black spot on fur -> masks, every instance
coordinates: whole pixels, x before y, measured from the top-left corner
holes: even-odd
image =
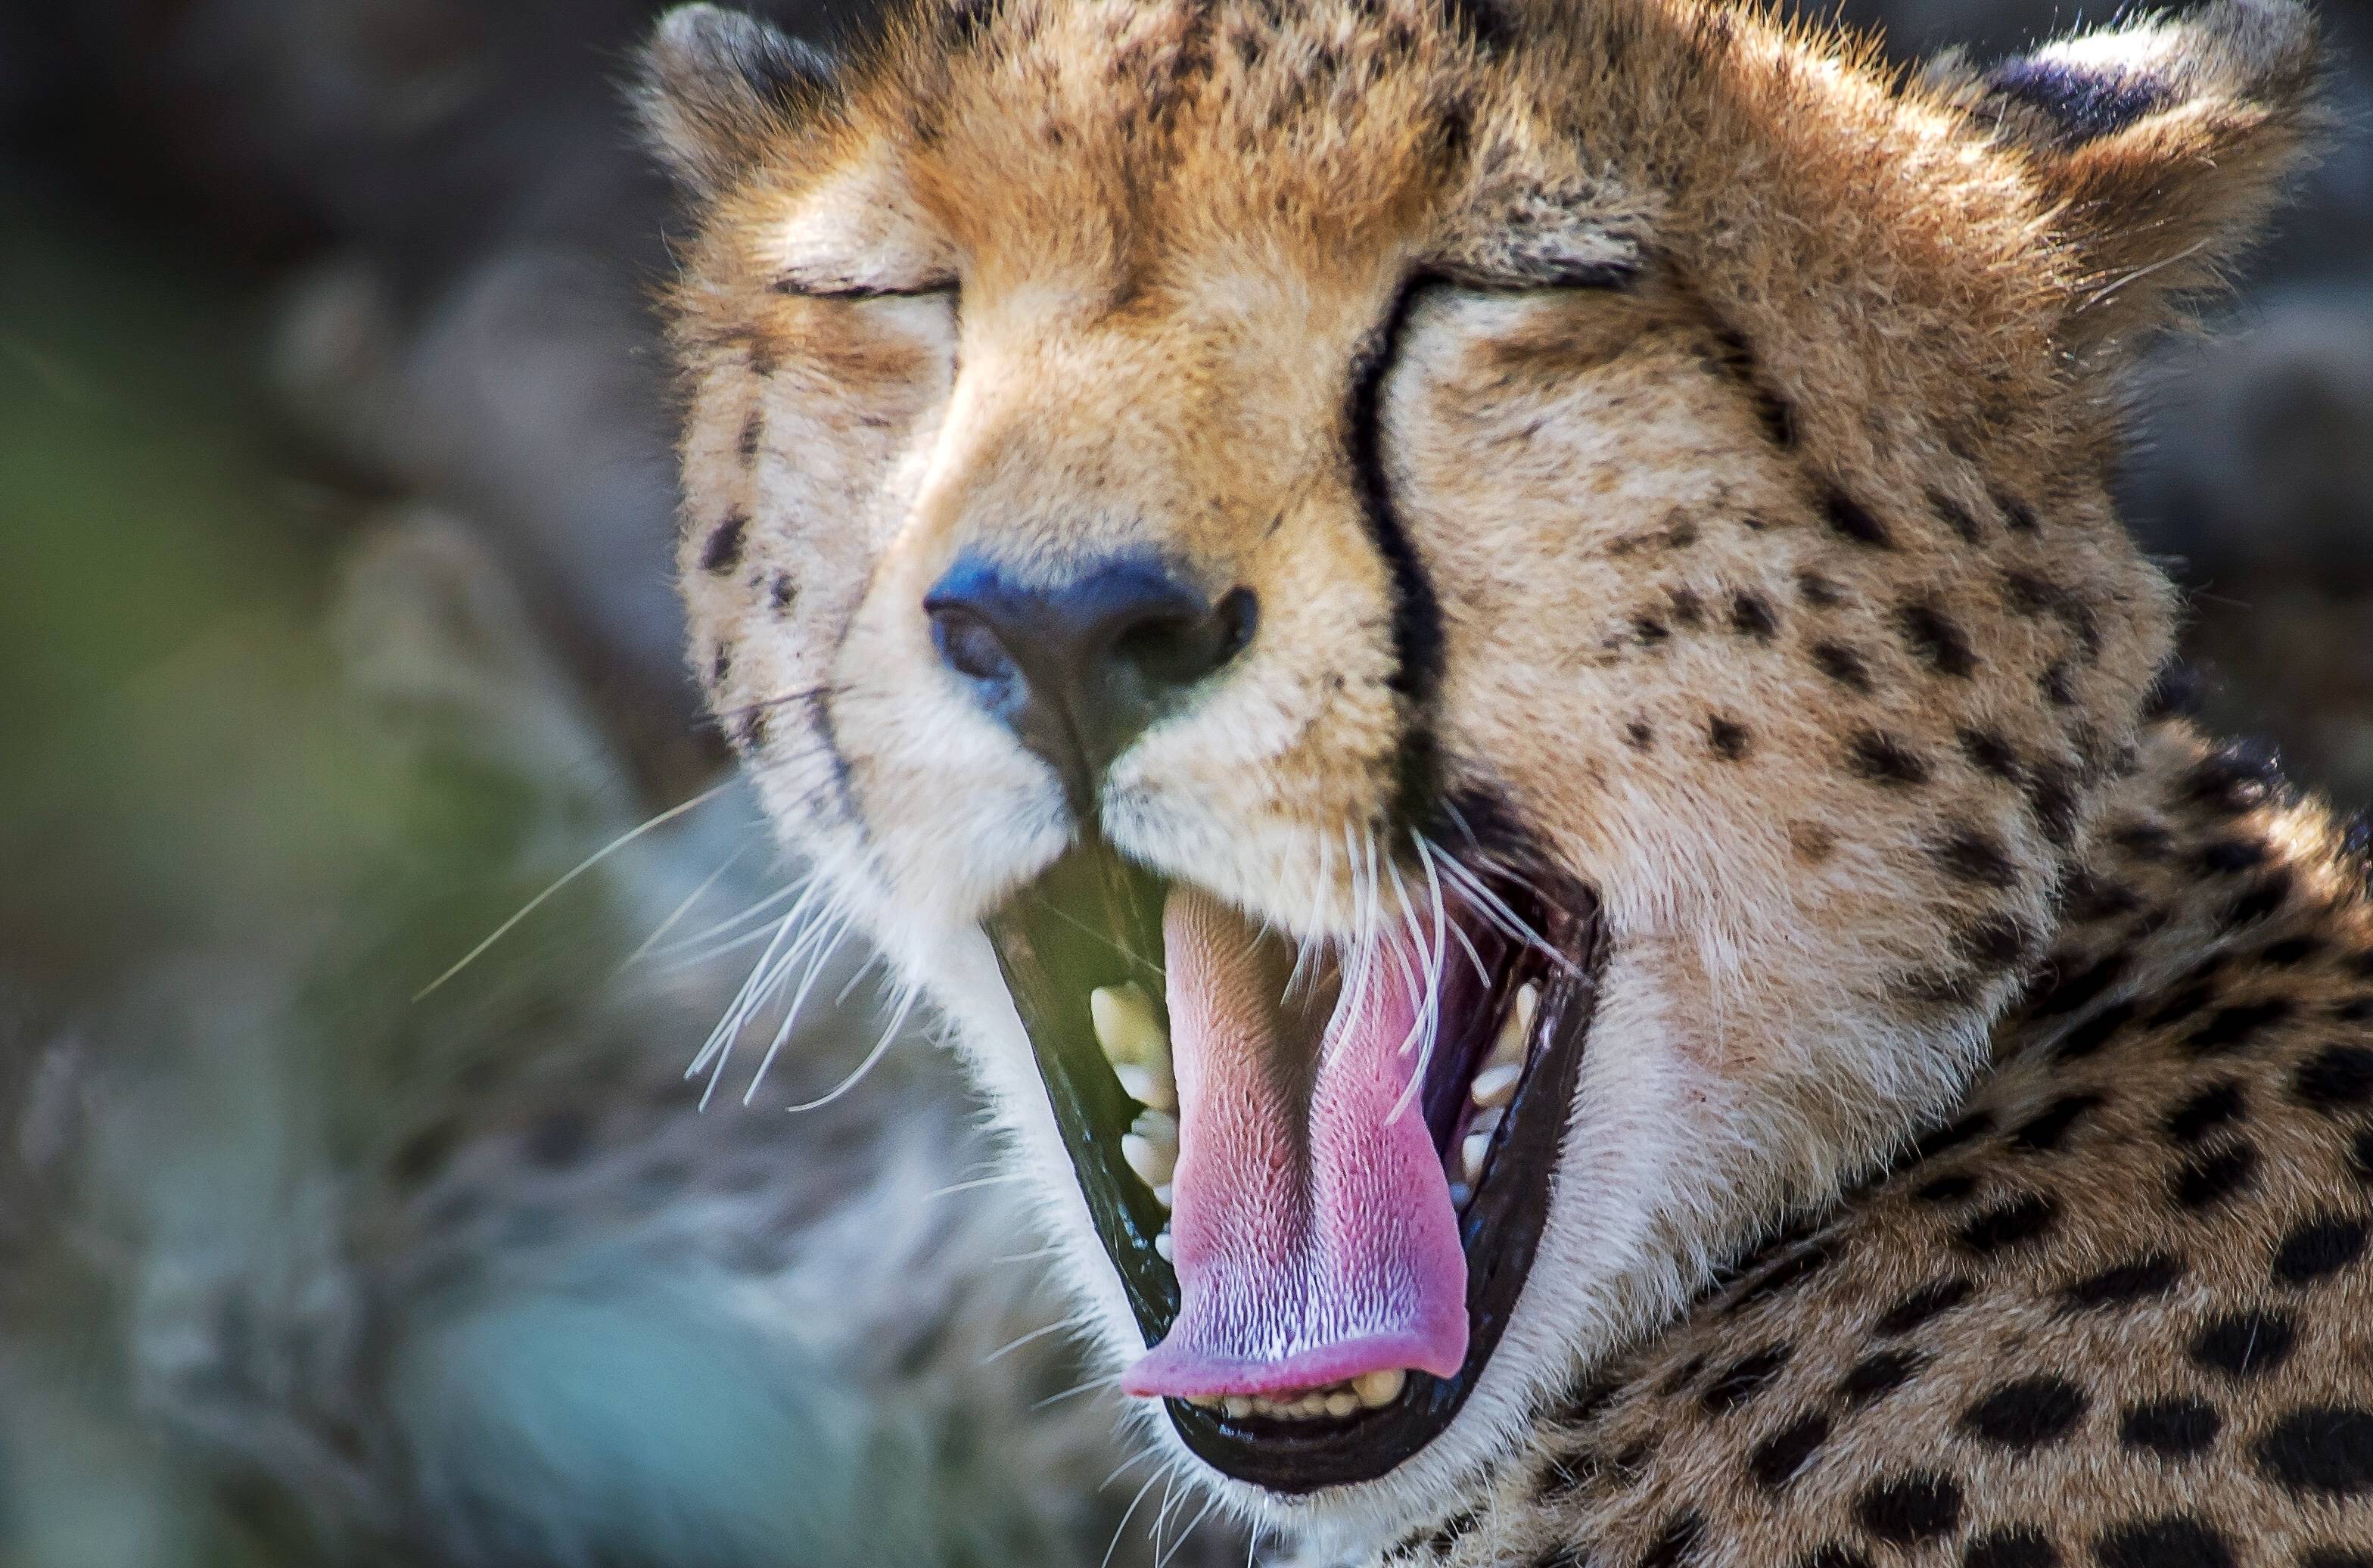
[[[1747,391],[1768,439],[1782,451],[1794,450],[1799,439],[1797,421],[1794,408],[1768,381],[1758,357],[1745,338],[1735,330],[1724,325],[1714,335],[1720,349],[1717,364]]]
[[[1923,1134],[1906,1152],[1903,1164],[1908,1166],[1923,1163],[1968,1143],[1992,1130],[1995,1123],[1989,1112],[1977,1111]]]
[[[2009,1526],[1997,1527],[1972,1538],[1962,1559],[1963,1568],[2060,1568],[2063,1560],[2058,1550],[2041,1532],[2028,1526]]]
[[[1804,570],[1797,574],[1796,580],[1800,595],[1807,604],[1819,608],[1834,608],[1844,602],[1843,591],[1829,579],[1817,571]]]
[[[2166,1254],[2155,1254],[2110,1267],[2067,1286],[2062,1293],[2063,1306],[2069,1311],[2100,1310],[2127,1306],[2143,1300],[2167,1294],[2182,1279],[2185,1270],[2180,1259]]]
[[[1654,616],[1641,615],[1634,617],[1633,626],[1634,634],[1643,646],[1654,648],[1666,641],[1670,635],[1669,628]]]
[[[2298,935],[2270,942],[2259,953],[2258,961],[2271,967],[2279,968],[2296,967],[2322,952],[2326,944],[2319,938],[2309,935]]]
[[[1757,1445],[1748,1457],[1748,1470],[1758,1484],[1767,1491],[1778,1492],[1795,1477],[1831,1433],[1831,1422],[1828,1416],[1816,1412],[1794,1422]]]
[[[1693,590],[1685,587],[1674,590],[1669,596],[1670,612],[1676,624],[1685,627],[1694,629],[1701,626],[1705,609],[1701,596]]]
[[[1878,783],[1914,787],[1927,782],[1931,776],[1927,763],[1898,738],[1865,729],[1853,734],[1849,744],[1849,766],[1860,776]]]
[[[2029,1015],[2038,1018],[2062,1016],[2083,1009],[2123,977],[2130,961],[2125,952],[2113,952],[2073,975],[2063,977],[2046,972],[2052,983],[2029,1006]]]
[[[741,458],[746,462],[755,457],[762,441],[765,426],[765,417],[762,411],[754,408],[747,416],[738,438],[737,450]]]
[[[1960,1245],[1969,1251],[1983,1256],[2040,1238],[2053,1227],[2058,1218],[2058,1205],[2047,1196],[2027,1194],[1980,1212],[1966,1223],[1958,1236]]]
[[[2262,840],[2247,837],[2224,837],[2209,841],[2199,851],[2199,865],[2204,872],[2214,876],[2238,875],[2264,864],[2272,851]]]
[[[2373,1100],[2373,1047],[2351,1045],[2332,1045],[2299,1063],[2293,1075],[2293,1093],[2302,1103],[2327,1112],[2361,1106]]]
[[[1703,1519],[1695,1509],[1683,1508],[1669,1516],[1647,1551],[1641,1559],[1639,1568],[1677,1568],[1696,1561],[1698,1549],[1705,1531]]]
[[[1778,1295],[1793,1288],[1829,1264],[1835,1255],[1828,1246],[1815,1245],[1806,1246],[1779,1260],[1743,1290],[1732,1306],[1735,1311]]]
[[[1822,503],[1825,520],[1831,530],[1855,544],[1873,548],[1892,548],[1892,540],[1886,527],[1860,503],[1841,491],[1832,489],[1825,493]]]
[[[1952,1479],[1935,1472],[1916,1471],[1876,1481],[1864,1491],[1855,1502],[1856,1519],[1868,1533],[1888,1543],[1907,1547],[1948,1534],[1959,1525],[1963,1504],[1962,1490]]]
[[[1956,679],[1968,679],[1975,670],[1977,661],[1964,632],[1937,607],[1925,602],[1904,604],[1899,611],[1899,623],[1908,649],[1940,674]]]
[[[2094,1544],[2099,1568],[2236,1568],[2236,1556],[2223,1534],[2200,1520],[2177,1515],[2123,1524],[2103,1533]]]
[[[1973,1194],[1978,1185],[1975,1179],[1967,1174],[1957,1173],[1937,1178],[1914,1190],[1911,1196],[1914,1201],[1933,1206],[1940,1206],[1957,1202]]]
[[[2222,1419],[2213,1406],[2198,1399],[2179,1398],[2129,1406],[2121,1416],[2120,1438],[2127,1446],[2140,1448],[2170,1459],[2194,1457],[2210,1446],[2222,1430]]]
[[[1974,544],[1981,540],[1981,532],[1979,522],[1972,513],[1958,501],[1940,492],[1932,491],[1929,496],[1930,507],[1963,542]]]
[[[2136,1010],[2133,1002],[2130,1000],[2113,1004],[2071,1031],[2055,1050],[2056,1059],[2063,1061],[2078,1060],[2096,1054],[2110,1040],[2133,1023]]]
[[[1645,751],[1653,747],[1654,737],[1653,729],[1646,721],[1635,720],[1627,724],[1625,734],[1626,744],[1635,751]]]
[[[2049,842],[2063,850],[2073,844],[2081,809],[2074,773],[2062,764],[2046,762],[2035,767],[2023,791],[2030,813]]]
[[[2373,1227],[2362,1217],[2327,1214],[2304,1223],[2288,1233],[2278,1246],[2273,1267],[2275,1280],[2287,1285],[2303,1286],[2346,1269],[2363,1257]]]
[[[1968,1279],[1949,1276],[1915,1290],[1887,1311],[1873,1326],[1875,1334],[1888,1339],[1906,1335],[1943,1314],[1966,1303],[1975,1289]]]
[[[700,564],[703,569],[712,574],[722,575],[734,569],[742,560],[749,521],[747,514],[737,509],[729,513],[711,532],[704,544]]]
[[[1861,656],[1853,648],[1832,641],[1825,640],[1813,644],[1809,650],[1816,665],[1828,677],[1853,691],[1867,695],[1873,688],[1868,670]]]
[[[1751,736],[1746,727],[1732,719],[1717,716],[1710,720],[1708,730],[1709,743],[1714,755],[1723,761],[1739,761],[1748,754]]]
[[[2263,804],[2280,790],[2283,778],[2278,752],[2267,742],[2246,738],[2230,741],[2187,770],[2177,784],[2178,797],[2223,815],[2239,815]]]
[[[2292,873],[2286,869],[2281,869],[2269,875],[2234,901],[2221,919],[2227,930],[2237,929],[2268,918],[2279,912],[2291,895],[2294,885]]]
[[[2295,1008],[2288,999],[2276,997],[2255,1002],[2228,1005],[2218,1010],[2182,1042],[2183,1048],[2193,1054],[2204,1056],[2228,1053],[2247,1047],[2264,1030],[2289,1019]]]
[[[1778,624],[1776,612],[1769,601],[1758,594],[1741,591],[1732,599],[1730,619],[1732,627],[1742,635],[1767,641],[1775,635]]]
[[[2213,1208],[2247,1188],[2254,1180],[2259,1156],[2254,1144],[2241,1142],[2187,1161],[2179,1166],[2170,1181],[2171,1194],[2178,1206],[2194,1211]]]
[[[1929,1358],[1911,1351],[1889,1351],[1864,1357],[1847,1372],[1837,1387],[1839,1396],[1853,1406],[1864,1406],[1905,1385],[1927,1366]]]
[[[1997,837],[1980,829],[1965,825],[1945,839],[1937,848],[1936,855],[1946,869],[1958,879],[2001,890],[2015,888],[2019,881],[2017,866]]]
[[[2037,677],[2037,688],[2050,704],[2057,708],[2070,708],[2078,706],[2078,697],[2074,685],[2073,673],[2066,660],[2052,660]]]
[[[777,571],[772,579],[769,590],[769,602],[771,609],[777,614],[787,614],[795,605],[799,589],[789,573]]]
[[[2103,1095],[2089,1093],[2063,1095],[2011,1134],[2009,1141],[2014,1148],[2032,1152],[2047,1152],[2058,1149],[2075,1122],[2106,1102]]]
[[[2353,1407],[2323,1406],[2297,1410],[2271,1427],[2251,1447],[2259,1467],[2272,1479],[2293,1491],[2349,1498],[2373,1492],[2373,1411]]]
[[[2037,1375],[1999,1386],[1964,1411],[1958,1423],[1963,1431],[1986,1441],[2015,1449],[2033,1449],[2063,1439],[2080,1422],[2090,1402],[2084,1391],[2067,1379],[2051,1375]]]
[[[2021,761],[2010,743],[1995,731],[1973,727],[1963,727],[1957,731],[1957,740],[1965,756],[1976,769],[1990,776],[2012,782],[2019,781],[2025,775]]]
[[[2005,515],[2006,526],[2013,532],[2032,534],[2040,532],[2040,525],[2034,509],[2024,499],[1998,491],[1994,497],[1996,504]]]
[[[2286,1361],[2296,1344],[2296,1329],[2290,1319],[2285,1316],[2250,1311],[2224,1315],[2201,1327],[2187,1349],[2191,1359],[2201,1368],[2236,1377],[2262,1376],[2275,1371]]]
[[[1736,1409],[1754,1397],[1784,1368],[1792,1350],[1786,1345],[1772,1345],[1747,1355],[1720,1373],[1702,1396],[1703,1408],[1711,1413],[1723,1413]]]
[[[2171,1109],[2165,1123],[2168,1135],[2174,1141],[2188,1145],[2196,1143],[2208,1132],[2219,1127],[2243,1120],[2246,1117],[2246,1095],[2240,1084],[2231,1081],[2224,1081],[2204,1086]]]

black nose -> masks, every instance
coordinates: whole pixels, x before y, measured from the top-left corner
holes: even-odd
[[[1062,776],[1075,808],[1086,811],[1105,766],[1188,689],[1229,662],[1251,640],[1257,612],[1252,591],[1237,587],[1214,601],[1158,565],[1140,560],[1112,563],[1046,587],[1021,585],[985,562],[959,560],[923,602],[942,661],[972,684],[980,701]]]

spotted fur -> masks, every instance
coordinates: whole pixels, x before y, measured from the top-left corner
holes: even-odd
[[[1148,552],[1211,593],[1257,593],[1260,630],[1229,670],[1119,755],[1096,801],[1105,835],[1299,936],[1355,941],[1380,918],[1361,870],[1495,853],[1503,828],[1601,898],[1610,943],[1602,997],[1537,1263],[1503,1340],[1451,1430],[1382,1481],[1293,1503],[1226,1483],[1232,1500],[1332,1557],[1664,1564],[1695,1562],[2218,1562],[2213,1542],[2333,1536],[2358,1429],[2344,1350],[2235,1395],[2177,1371],[2176,1331],[2253,1368],[2247,1317],[2294,1287],[2356,1311],[2355,1187],[2323,1113],[2278,1083],[2316,1041],[2361,1049],[2336,978],[2366,948],[2357,887],[2316,812],[2283,806],[2152,708],[2174,607],[2110,508],[2118,374],[2131,348],[2241,244],[2317,125],[2313,29],[2287,0],[2239,0],[2073,41],[1987,75],[1953,61],[1905,80],[1864,44],[1706,0],[1499,3],[1004,0],[909,9],[826,76],[747,66],[782,54],[705,7],[675,14],[653,48],[652,125],[699,203],[672,312],[688,396],[683,568],[699,667],[745,752],[777,822],[902,970],[953,1018],[1111,1355],[1138,1347],[977,923],[1074,831],[1063,783],[976,705],[934,655],[920,602],[959,555],[1039,582]],[[2324,946],[2274,989],[2232,985],[2269,926]],[[1810,1227],[1722,1295],[1720,1271],[1792,1212]],[[1923,1170],[1873,1177],[1924,1126]],[[2199,1147],[2158,1153],[2179,1112]]]

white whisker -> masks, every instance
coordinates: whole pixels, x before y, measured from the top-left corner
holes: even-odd
[[[556,894],[607,858],[657,828],[709,802],[734,786],[735,779],[730,778],[630,829],[582,860],[546,887],[411,999],[416,1004],[446,984]]]

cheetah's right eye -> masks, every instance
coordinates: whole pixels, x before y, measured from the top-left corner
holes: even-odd
[[[960,290],[955,279],[938,279],[909,286],[888,286],[847,279],[832,280],[796,275],[778,276],[771,287],[776,293],[803,298],[848,300],[944,297],[953,299]]]

